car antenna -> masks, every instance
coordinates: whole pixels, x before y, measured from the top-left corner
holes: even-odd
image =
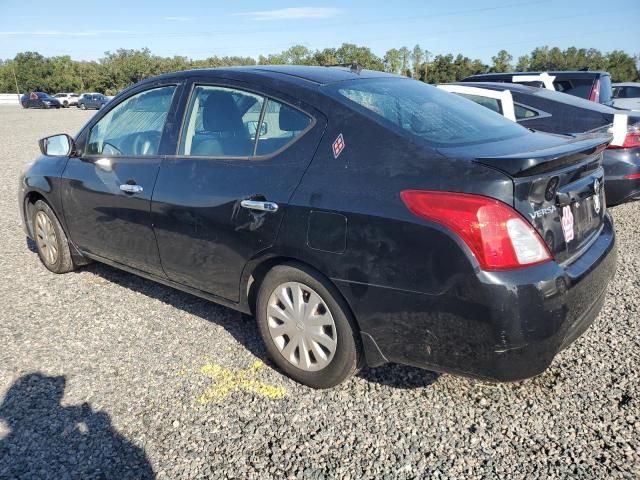
[[[347,63],[326,64],[323,66],[328,67],[349,67],[349,70],[353,73],[359,74],[362,72],[363,68],[358,62],[354,61],[355,62]]]
[[[363,69],[361,65],[357,62],[355,61],[351,63],[350,67],[350,71],[359,75],[362,71]]]

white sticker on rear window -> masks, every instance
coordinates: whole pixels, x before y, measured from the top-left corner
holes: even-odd
[[[568,243],[574,239],[574,218],[570,206],[564,206],[562,213],[562,219],[561,221],[565,242]]]

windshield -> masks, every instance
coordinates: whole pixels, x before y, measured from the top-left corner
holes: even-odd
[[[403,135],[426,142],[432,146],[452,146],[488,142],[523,135],[527,132],[525,128],[471,101],[420,82],[401,78],[388,78],[386,79],[369,79],[335,83],[330,85],[335,97],[343,103],[358,110],[377,121]]]

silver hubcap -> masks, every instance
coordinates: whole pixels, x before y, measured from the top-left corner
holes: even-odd
[[[44,259],[50,264],[55,264],[58,257],[58,250],[57,239],[52,221],[47,214],[42,211],[39,211],[36,216],[35,235],[36,233],[36,242]]]
[[[268,326],[271,337],[282,356],[293,365],[305,371],[317,371],[326,367],[332,360],[336,350],[337,342],[337,334],[334,320],[330,311],[323,299],[312,289],[302,283],[294,282],[288,282],[278,286],[271,294],[267,308]]]

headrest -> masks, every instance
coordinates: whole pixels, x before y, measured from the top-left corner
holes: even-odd
[[[202,117],[203,128],[205,131],[222,132],[239,132],[243,130],[243,126],[242,117],[231,93],[226,91],[214,90],[208,96],[203,106]]]
[[[310,121],[308,116],[290,107],[283,105],[281,105],[279,113],[279,130],[291,132],[302,131],[309,125]]]

